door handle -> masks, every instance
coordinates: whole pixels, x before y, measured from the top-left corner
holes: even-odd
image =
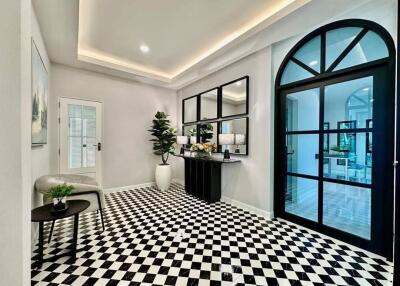
[[[96,149],[99,151],[101,151],[101,144],[99,141],[99,143],[92,145],[98,148]]]

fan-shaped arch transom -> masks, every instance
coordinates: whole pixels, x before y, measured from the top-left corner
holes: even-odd
[[[363,26],[361,21],[356,27],[351,25],[342,27],[338,27],[319,31],[319,33],[310,35],[298,43],[292,50],[286,58],[284,63],[281,68],[282,72],[279,81],[279,85],[285,85],[312,78],[321,74],[338,71],[368,63],[378,60],[384,59],[389,57],[389,49],[383,37],[367,25]]]

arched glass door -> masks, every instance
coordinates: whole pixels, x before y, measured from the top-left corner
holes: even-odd
[[[278,73],[276,85],[276,111],[277,115],[275,183],[275,212],[279,216],[388,257],[391,257],[393,184],[394,114],[394,44],[386,30],[372,22],[360,20],[346,20],[333,23],[314,31],[298,43],[286,57]]]

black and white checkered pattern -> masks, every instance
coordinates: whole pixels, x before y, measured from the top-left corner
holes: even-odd
[[[81,218],[79,246],[84,249],[78,253],[76,262],[72,264],[69,257],[63,257],[52,263],[44,263],[41,270],[32,269],[32,285],[391,285],[392,265],[377,257],[335,242],[281,220],[267,221],[260,217],[223,202],[208,204],[185,193],[181,185],[175,185],[167,191],[160,191],[154,188],[143,188],[105,195],[108,207],[105,211],[106,231],[101,232],[101,224],[95,213],[84,214]],[[45,248],[45,254],[56,254],[66,247],[71,236],[72,221],[69,219],[57,223],[51,244]]]

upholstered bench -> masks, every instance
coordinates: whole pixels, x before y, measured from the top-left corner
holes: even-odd
[[[74,197],[74,199],[81,199],[86,200],[90,202],[90,206],[84,212],[99,211],[100,213],[101,221],[103,229],[105,229],[104,222],[103,214],[102,210],[104,209],[105,205],[104,193],[101,188],[96,181],[96,180],[90,177],[82,175],[68,174],[56,174],[54,175],[46,175],[39,178],[35,181],[34,187],[36,191],[44,195],[43,199],[45,204],[51,203],[51,199],[46,195],[50,188],[57,185],[65,183],[74,187],[72,194],[68,197]],[[54,221],[50,232],[49,241],[50,241],[52,232],[54,227]]]

